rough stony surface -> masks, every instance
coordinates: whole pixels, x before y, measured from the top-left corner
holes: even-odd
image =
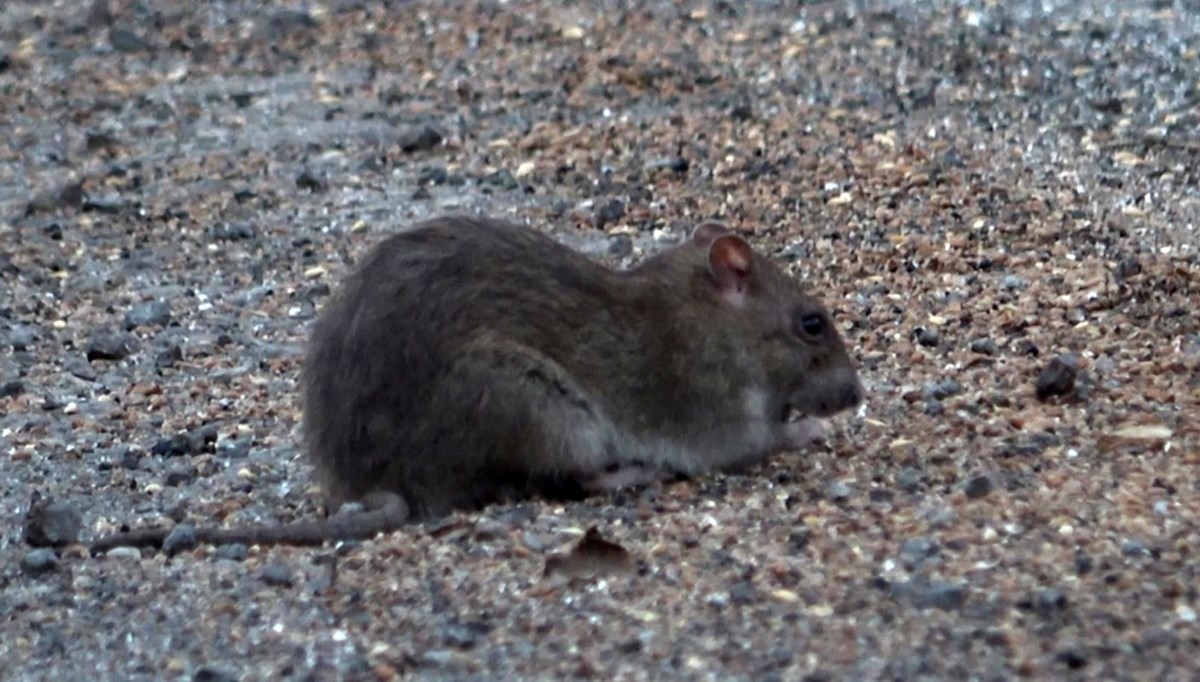
[[[0,654],[6,679],[465,679],[591,677],[599,679],[1193,679],[1199,674],[1200,366],[1200,188],[1200,9],[1185,1],[937,0],[818,2],[232,2],[98,1],[87,4],[8,0],[0,17],[0,469],[0,498],[7,516],[0,555]],[[615,264],[629,263],[701,219],[721,218],[785,261],[836,309],[870,392],[865,409],[841,420],[829,449],[782,455],[754,470],[561,505],[505,505],[337,548],[192,547],[184,527],[165,553],[123,548],[92,558],[80,546],[30,547],[20,525],[34,494],[82,519],[82,541],[124,526],[227,525],[314,517],[321,503],[301,451],[296,382],[308,327],[340,276],[379,236],[444,211],[479,211],[525,221]],[[605,571],[553,572],[592,526],[621,560]]]

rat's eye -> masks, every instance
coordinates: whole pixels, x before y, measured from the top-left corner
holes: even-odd
[[[796,321],[796,332],[805,334],[809,336],[818,336],[825,330],[825,321],[822,315],[815,313],[800,315]]]

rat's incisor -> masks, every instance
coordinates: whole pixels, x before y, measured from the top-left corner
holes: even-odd
[[[738,236],[713,223],[701,225],[686,242],[649,258],[631,271],[612,271],[530,228],[480,218],[445,217],[389,237],[368,254],[325,309],[314,330],[304,376],[304,418],[310,454],[333,506],[377,492],[399,493],[414,517],[425,518],[507,497],[572,495],[752,463],[784,448],[804,446],[820,434],[817,419],[857,406],[864,393],[839,333],[821,303]]]

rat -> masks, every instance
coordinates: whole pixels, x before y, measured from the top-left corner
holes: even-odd
[[[434,518],[500,501],[538,496],[565,499],[752,465],[781,450],[802,448],[824,437],[820,419],[857,407],[865,395],[857,370],[825,305],[744,239],[717,222],[701,223],[686,239],[627,270],[613,270],[528,227],[484,217],[448,216],[431,219],[380,241],[345,279],[315,323],[302,376],[304,430],[309,456],[332,510],[353,501],[366,501],[365,512],[257,529],[208,529],[200,541],[305,544],[373,535],[403,522]],[[161,534],[143,534],[140,544],[161,544]]]

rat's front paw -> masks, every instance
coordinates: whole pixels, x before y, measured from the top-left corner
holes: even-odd
[[[788,447],[801,448],[824,442],[827,438],[827,430],[823,422],[819,419],[811,417],[804,417],[784,423],[784,439]]]

